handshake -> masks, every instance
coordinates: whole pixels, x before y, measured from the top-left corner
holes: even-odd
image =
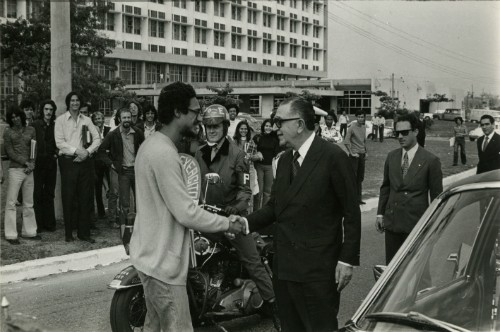
[[[234,215],[232,215],[228,217],[229,221],[229,227],[225,234],[228,238],[233,239],[237,234],[241,234],[240,233],[245,235],[249,233],[249,229],[247,220],[244,218],[240,216]]]

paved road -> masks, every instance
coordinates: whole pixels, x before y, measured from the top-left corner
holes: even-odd
[[[9,312],[15,318],[18,314],[36,317],[43,326],[63,331],[77,332],[82,331],[110,331],[109,318],[109,306],[114,292],[106,288],[107,283],[123,268],[127,266],[127,261],[117,264],[86,271],[66,273],[8,285],[2,285],[0,293],[6,296],[11,304]],[[372,272],[372,265],[383,263],[383,236],[378,234],[374,228],[375,210],[363,214],[363,225],[361,259],[361,267],[356,267],[352,282],[343,293],[341,301],[342,306],[339,316],[339,321],[341,325],[347,321],[362,301],[374,283]],[[228,331],[273,331],[271,320],[262,320],[256,315],[249,317],[226,322],[222,324]],[[197,329],[197,331],[218,331],[214,327]]]

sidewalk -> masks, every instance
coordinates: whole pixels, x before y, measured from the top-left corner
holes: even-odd
[[[0,284],[12,283],[71,271],[80,271],[94,268],[98,266],[104,266],[123,261],[129,259],[122,245],[117,246],[55,257],[46,258],[8,265],[0,267]],[[454,182],[472,175],[476,174],[476,169],[475,168],[448,177],[443,180],[444,189]],[[366,199],[366,204],[361,206],[361,211],[366,212],[376,208],[378,204],[378,197]],[[361,222],[373,222],[373,220],[364,220]]]

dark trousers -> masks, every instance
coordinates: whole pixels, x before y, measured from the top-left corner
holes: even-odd
[[[130,195],[132,190],[135,198],[135,173],[133,167],[124,167],[118,175],[119,189],[120,216],[120,225],[126,225],[126,220],[127,216],[130,211]]]
[[[78,237],[83,238],[90,236],[90,213],[91,207],[90,205],[92,189],[92,176],[91,163],[88,159],[82,162],[73,162],[73,158],[69,158],[62,156],[59,159],[59,163],[61,175],[61,190],[63,209],[63,213],[65,225],[65,233],[66,237],[72,236],[73,225],[77,225]],[[75,204],[77,207],[77,213],[73,212]]]
[[[384,136],[384,125],[380,125],[378,126],[379,134],[379,141],[382,142],[383,142]]]
[[[385,242],[386,260],[386,264],[388,265],[408,236],[410,234],[404,233],[397,233],[386,230],[385,233]]]
[[[41,158],[36,161],[36,167],[34,171],[34,187],[33,198],[35,215],[38,231],[43,230],[54,231],[56,228],[56,223],[54,205],[55,191],[57,172],[57,165],[56,161],[52,156],[47,158]]]
[[[343,138],[345,138],[347,130],[347,124],[340,124],[340,133]]]
[[[356,176],[357,182],[357,186],[359,198],[359,201],[363,200],[362,199],[362,183],[364,179],[365,169],[365,154],[360,153],[358,157],[356,157],[350,156],[351,163]]]
[[[375,141],[377,139],[378,131],[378,125],[373,125],[372,128],[372,141]]]
[[[104,183],[104,179],[106,179],[109,188],[109,169],[105,164],[101,162],[96,160],[95,165],[95,180],[94,184],[95,188],[95,198],[98,215],[100,217],[105,216],[105,211],[102,194]]]
[[[337,317],[340,299],[340,294],[336,289],[335,280],[330,280],[302,283],[275,279],[274,281],[277,304],[283,332],[309,332],[334,331],[338,329],[338,324]]]
[[[458,151],[460,148],[460,155],[462,164],[465,165],[467,161],[465,151],[465,140],[462,136],[462,138],[455,138],[454,151],[453,165],[457,165],[458,161]]]

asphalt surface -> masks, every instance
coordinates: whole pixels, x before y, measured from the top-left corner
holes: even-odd
[[[113,294],[112,290],[107,289],[107,285],[119,271],[129,265],[127,261],[80,272],[69,272],[1,286],[0,294],[7,297],[10,303],[9,313],[15,320],[21,316],[25,319],[32,317],[42,326],[55,330],[76,332],[83,331],[110,331],[109,314],[109,308]],[[372,269],[373,265],[384,263],[383,235],[378,234],[374,228],[375,210],[362,213],[362,233],[361,266],[355,268],[353,279],[342,294],[339,321],[341,327],[350,318],[374,284]],[[228,321],[221,324],[227,331],[273,331],[272,324],[269,319],[262,319],[257,315]],[[216,327],[201,327],[195,331],[221,331]]]

